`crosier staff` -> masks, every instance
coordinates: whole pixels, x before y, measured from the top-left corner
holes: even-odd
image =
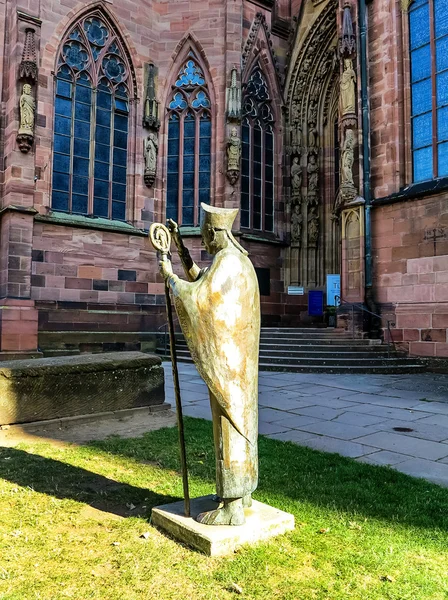
[[[190,516],[190,502],[187,467],[185,439],[179,381],[173,318],[169,284],[165,279],[165,293],[169,332],[170,342],[170,351],[173,375],[179,439],[181,464],[184,498],[184,510],[186,518]],[[161,255],[161,262],[167,261],[170,253],[171,240],[171,236],[170,232],[166,226],[160,223],[153,223],[150,228],[149,233],[150,240],[153,246]]]

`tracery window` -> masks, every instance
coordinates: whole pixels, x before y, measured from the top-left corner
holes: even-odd
[[[448,175],[448,0],[414,0],[409,10],[411,72],[411,99],[413,174],[413,180],[417,182]]]
[[[129,107],[130,89],[130,68],[122,46],[115,32],[99,16],[87,16],[77,23],[69,33],[62,44],[57,66],[55,104],[52,194],[52,210],[119,220],[126,220],[126,172],[128,153]]]
[[[260,67],[256,65],[245,88],[243,102],[242,137],[241,194],[241,227],[274,232],[274,119],[271,107],[271,100],[267,83]]]
[[[210,203],[211,146],[211,127],[210,100],[204,75],[193,54],[190,53],[186,62],[181,69],[174,85],[168,106],[167,201],[166,216],[175,220],[182,226],[196,226],[199,222],[199,206],[201,202]]]

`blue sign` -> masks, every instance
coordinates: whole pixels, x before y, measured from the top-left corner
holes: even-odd
[[[315,290],[308,292],[308,312],[309,316],[323,316],[323,304],[324,292]]]
[[[327,282],[327,306],[339,306],[340,302],[340,290],[341,278],[339,274],[327,274],[326,278]]]

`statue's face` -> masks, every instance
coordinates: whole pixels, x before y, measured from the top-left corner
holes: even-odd
[[[30,94],[31,92],[31,86],[29,84],[25,84],[23,87],[23,92],[26,94]]]
[[[209,226],[211,225],[203,225],[201,229],[202,238],[202,242],[205,247],[207,252],[212,255],[216,253],[217,251],[215,247],[216,246],[215,241],[215,233],[214,229]]]

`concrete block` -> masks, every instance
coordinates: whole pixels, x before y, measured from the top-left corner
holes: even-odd
[[[159,506],[152,509],[151,523],[177,540],[209,556],[218,556],[232,553],[243,544],[254,544],[294,529],[294,516],[290,514],[254,500],[251,508],[245,509],[246,523],[241,526],[220,526],[206,525],[196,522],[195,517],[202,512],[217,509],[217,504],[211,495],[191,500],[191,517],[185,517],[183,501]]]

